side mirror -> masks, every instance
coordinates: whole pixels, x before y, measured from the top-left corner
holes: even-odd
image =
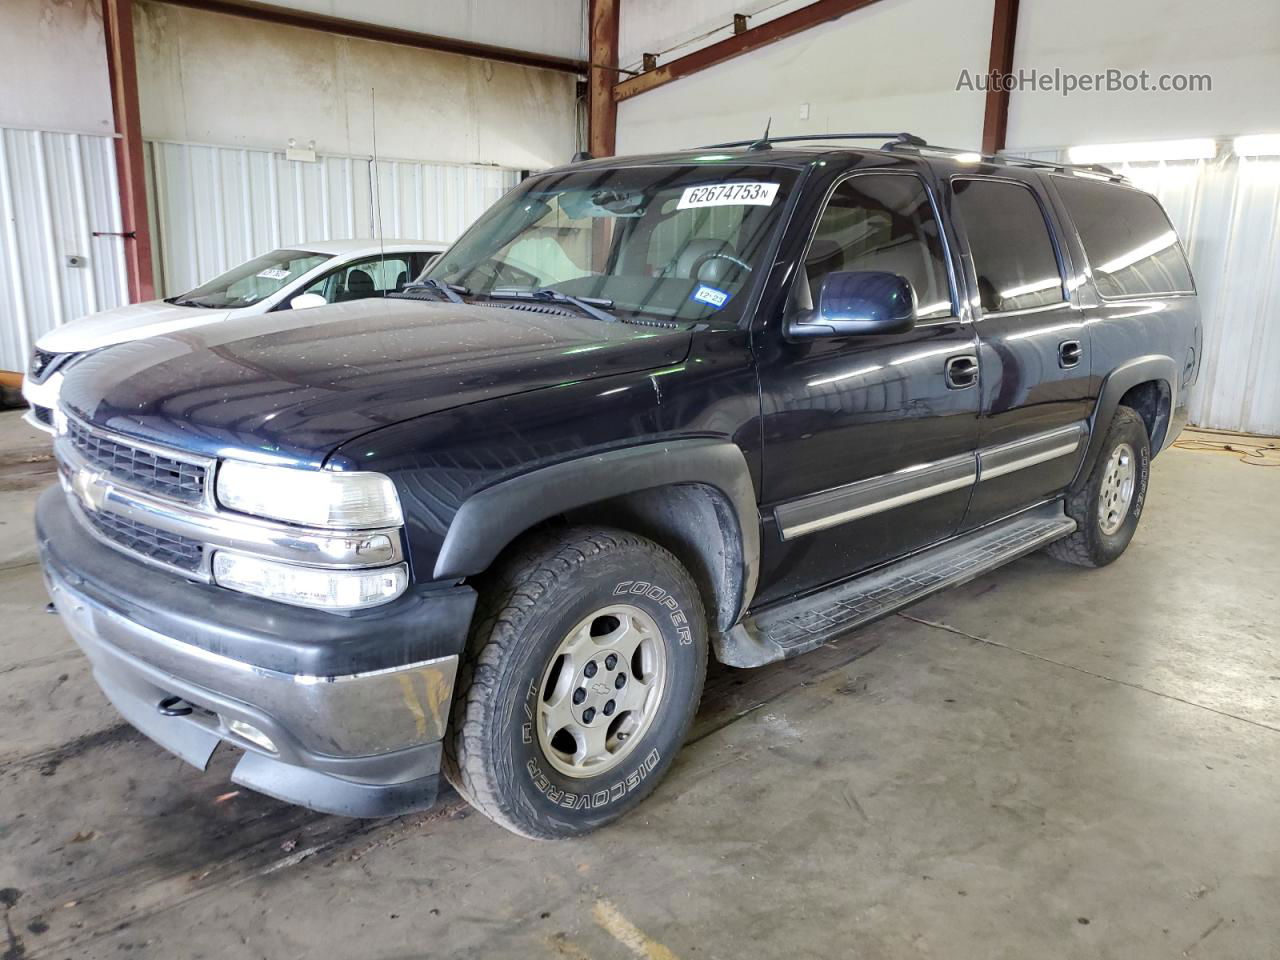
[[[326,305],[327,301],[324,296],[314,293],[304,293],[292,298],[290,302],[290,307],[295,310],[311,308]]]
[[[825,277],[819,292],[817,309],[803,311],[788,320],[786,333],[793,339],[903,333],[912,329],[915,322],[916,296],[908,280],[897,274],[876,271],[833,272]]]

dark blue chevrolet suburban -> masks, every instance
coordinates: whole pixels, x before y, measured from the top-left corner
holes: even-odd
[[[1124,552],[1140,519],[1152,457],[1178,435],[1198,369],[1201,335],[1195,290],[1181,244],[1157,201],[1106,170],[959,154],[903,133],[866,149],[761,141],[662,155],[581,162],[525,179],[398,297],[267,316],[105,349],[69,369],[55,416],[61,484],[39,500],[37,529],[51,598],[119,713],[158,743],[201,768],[222,742],[244,750],[233,777],[241,785],[320,810],[365,817],[398,813],[434,802],[441,775],[494,821],[531,838],[581,834],[634,808],[668,769],[698,706],[709,654],[737,668],[798,656],[857,626],[1041,547],[1069,562],[1102,567]]]

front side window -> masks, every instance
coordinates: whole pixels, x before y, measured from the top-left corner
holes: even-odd
[[[1048,306],[1064,301],[1063,284],[1058,262],[1043,211],[1032,190],[1024,184],[1006,181],[955,178],[952,182],[955,209],[967,235],[983,311],[1004,312]]]
[[[1105,297],[1118,297],[1195,292],[1190,269],[1178,238],[1162,208],[1153,196],[1134,189],[1077,178],[1054,178],[1057,189],[1080,236],[1099,293]]]
[[[917,318],[924,320],[952,315],[952,303],[944,250],[938,223],[923,182],[914,175],[864,174],[848,178],[836,187],[820,219],[806,255],[804,268],[792,293],[794,309],[813,309],[825,276],[835,272],[880,271],[904,276],[911,284],[917,300]]]
[[[604,304],[620,318],[645,317],[678,321],[738,321],[753,280],[764,272],[766,254],[798,175],[794,170],[757,164],[689,164],[586,170],[533,178],[504,197],[426,271],[426,278],[451,284],[477,300],[506,293],[549,291]]]
[[[329,304],[373,297],[381,297],[401,290],[414,271],[409,258],[401,253],[371,256],[347,264],[316,281],[304,292],[322,295]]]
[[[280,249],[251,260],[182,295],[167,301],[178,305],[217,309],[235,309],[251,306],[272,295],[330,259],[329,255],[290,249]]]

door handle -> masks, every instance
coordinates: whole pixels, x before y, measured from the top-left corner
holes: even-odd
[[[977,381],[979,365],[975,356],[966,354],[948,358],[945,365],[945,378],[947,387],[951,389],[963,389],[974,385]]]
[[[1061,368],[1070,368],[1078,365],[1082,355],[1082,348],[1080,340],[1068,340],[1060,343],[1058,348],[1059,364]]]

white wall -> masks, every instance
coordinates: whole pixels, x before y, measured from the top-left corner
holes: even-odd
[[[291,138],[327,154],[368,155],[373,152],[374,129],[371,90],[376,90],[377,148],[381,157],[463,163],[491,163],[533,170],[569,160],[576,143],[574,78],[568,74],[356,39],[144,1],[134,8],[143,134],[149,139],[281,150]]]
[[[0,126],[109,135],[114,129],[107,73],[101,11],[97,0],[1,0],[0,5]]]
[[[275,6],[425,33],[570,58],[585,59],[584,4],[579,0],[272,0]]]
[[[1076,93],[1069,97],[1047,92],[1016,92],[1011,98],[1008,138],[1009,149],[1280,131],[1280,108],[1275,101],[1280,85],[1280,2],[1273,0],[1125,0],[1074,0],[1069,6],[1058,0],[1021,0],[1014,67],[1094,73],[1111,68],[1134,72],[1211,74],[1212,93]]]
[[[934,142],[963,147],[978,146],[985,100],[981,92],[955,90],[960,71],[977,63],[985,70],[989,46],[993,0],[884,0],[871,6],[618,104],[618,153],[637,153],[692,146],[759,135],[771,115],[774,135],[867,130],[911,131]],[[801,104],[809,104],[809,120],[800,120]],[[734,11],[724,3],[726,21]],[[628,49],[635,49],[634,37],[627,40]]]

